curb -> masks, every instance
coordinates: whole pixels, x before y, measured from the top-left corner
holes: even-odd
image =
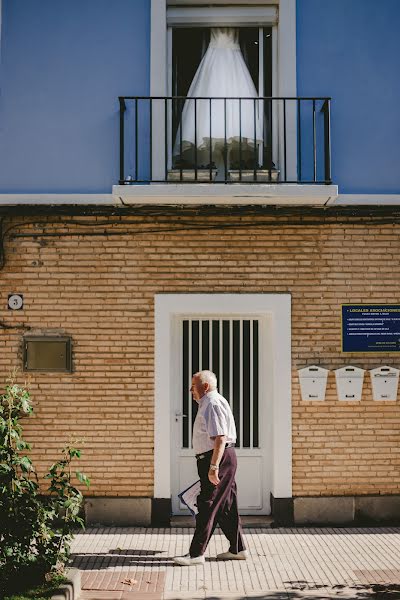
[[[78,600],[81,592],[81,574],[79,570],[74,568],[66,569],[66,574],[67,582],[63,584],[55,591],[50,600]]]

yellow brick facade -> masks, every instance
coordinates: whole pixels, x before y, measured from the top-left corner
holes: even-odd
[[[301,402],[296,369],[315,363],[332,370],[351,363],[368,370],[386,363],[399,368],[400,360],[396,354],[341,355],[340,307],[342,303],[398,303],[400,246],[397,227],[384,221],[319,219],[285,218],[258,215],[249,217],[187,215],[174,219],[167,217],[45,217],[8,219],[6,226],[17,225],[5,238],[6,265],[0,275],[3,325],[29,325],[31,334],[56,332],[73,336],[73,373],[31,373],[29,377],[36,415],[25,423],[26,438],[33,443],[33,457],[41,473],[55,460],[63,443],[71,438],[85,438],[80,466],[92,479],[90,495],[153,497],[154,331],[154,295],[161,293],[292,293],[293,431],[293,496],[396,494],[400,493],[400,402],[373,402],[368,373],[365,377],[362,402],[338,402],[333,373],[329,375],[326,402]],[[22,364],[22,329],[1,329],[0,365],[3,383],[11,369]],[[22,311],[5,310],[8,293],[23,292],[25,304]],[[60,237],[41,237],[42,232],[71,233]],[[103,235],[104,231],[122,232],[126,235]],[[26,232],[38,237],[10,237]],[[189,229],[202,224],[202,230]]]

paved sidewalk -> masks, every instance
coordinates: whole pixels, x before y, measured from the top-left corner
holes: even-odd
[[[194,529],[177,527],[169,529],[135,528],[93,528],[77,535],[72,546],[71,564],[82,571],[83,588],[81,600],[106,600],[170,600],[206,598],[210,600],[255,598],[264,599],[308,598],[312,599],[339,598],[377,599],[381,598],[400,599],[400,527],[370,528],[250,528],[243,530],[250,555],[247,561],[215,561],[216,554],[227,549],[227,541],[218,528],[208,546],[205,566],[179,567],[172,564],[171,556],[186,554]]]

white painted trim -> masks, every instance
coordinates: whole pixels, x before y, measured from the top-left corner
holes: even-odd
[[[272,28],[272,96],[277,98],[279,90],[279,83],[278,85],[279,78],[278,67],[279,63],[278,56],[278,25],[274,25]],[[279,165],[279,128],[275,124],[279,124],[278,117],[278,107],[277,102],[272,102],[272,159],[275,165]]]
[[[269,204],[276,205],[324,205],[332,196],[336,197],[338,192],[336,185],[264,184],[228,184],[224,185],[214,184],[169,184],[122,186],[113,186],[113,193],[116,198],[120,198],[126,204],[180,204],[191,205],[211,204],[215,205],[221,204],[247,205],[251,204],[265,205]]]
[[[24,194],[19,193],[15,194],[0,194],[0,206],[29,205],[93,205],[93,206],[121,204],[120,199],[112,194]]]
[[[260,184],[238,187],[238,184],[221,186],[210,183],[211,188],[206,184],[183,184],[178,186],[173,184],[161,185],[154,186],[113,186],[113,194],[0,194],[0,206],[53,205],[90,205],[94,206],[121,205],[121,199],[130,204],[226,204],[281,204],[314,205],[322,203],[325,195],[324,189],[330,198],[324,202],[327,207],[342,206],[393,206],[400,205],[400,194],[338,194],[338,187],[334,185],[327,186],[284,184],[279,185]]]
[[[238,7],[218,7],[214,6],[200,7],[181,6],[183,7],[169,7],[167,10],[167,22],[168,26],[183,26],[187,27],[210,26],[230,26],[234,25],[239,26],[261,26],[278,23],[278,9],[274,6],[256,7],[252,6]]]
[[[363,205],[377,205],[381,206],[392,205],[400,205],[400,194],[386,194],[339,194],[336,198],[332,198],[328,201],[327,206]]]
[[[167,91],[166,55],[167,47],[166,7],[166,0],[151,0],[151,30],[150,53],[150,96],[167,96]]]
[[[280,0],[279,9],[279,19],[277,37],[278,68],[277,85],[276,95],[280,97],[297,97],[296,66],[296,0]],[[287,105],[286,127],[287,135],[287,147],[286,156],[287,172],[285,175],[285,180],[297,180],[297,109],[295,101],[289,101]],[[283,153],[283,107],[279,112],[279,166],[282,173],[284,166]]]
[[[167,40],[166,13],[166,0],[151,0],[151,32],[150,55],[150,96],[163,97],[167,96]],[[154,101],[152,108],[153,119],[152,136],[152,175],[153,179],[165,179],[165,145],[158,142],[165,139],[165,113],[163,101]]]
[[[291,361],[291,294],[156,294],[155,299],[155,406],[154,497],[159,498],[171,498],[171,446],[172,394],[176,392],[173,376],[176,371],[176,365],[172,364],[174,357],[172,350],[174,346],[174,321],[178,316],[187,314],[206,315],[220,313],[222,305],[225,313],[239,316],[253,314],[269,317],[272,335],[271,344],[273,351],[272,363],[273,367],[272,384],[273,394],[272,429],[273,442],[272,471],[272,492],[275,498],[291,498],[292,492]]]
[[[278,72],[278,96],[293,97],[297,95],[296,68],[296,0],[280,0],[279,9],[278,38],[278,55],[279,59]]]

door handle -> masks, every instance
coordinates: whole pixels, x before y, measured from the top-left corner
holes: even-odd
[[[178,422],[178,418],[180,418],[178,417],[185,418],[189,415],[184,414],[180,411],[176,411],[175,414],[175,418],[176,422]]]

